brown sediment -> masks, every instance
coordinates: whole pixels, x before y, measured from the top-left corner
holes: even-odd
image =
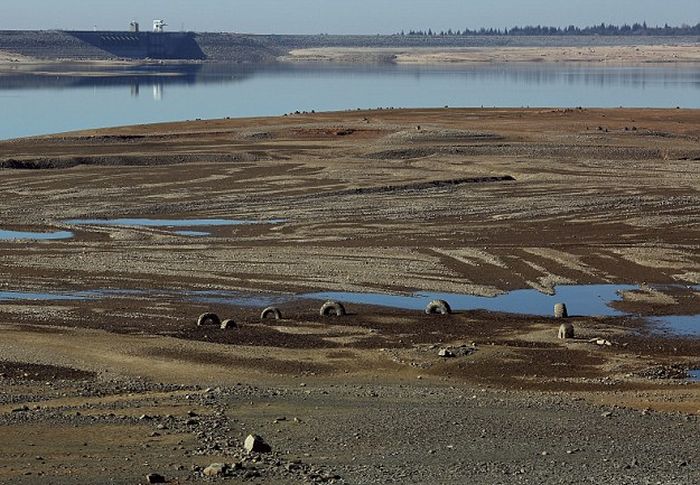
[[[104,462],[137,481],[136,471],[116,467],[116,458],[135,458],[132,432],[145,433],[138,414],[180,412],[181,418],[152,420],[173,429],[173,434],[147,441],[171,446],[174,435],[188,451],[187,471],[172,472],[184,479],[193,464],[220,457],[206,434],[220,428],[243,435],[243,428],[224,416],[251,421],[294,442],[309,439],[303,426],[284,429],[276,417],[304,411],[316,436],[348,437],[336,428],[347,419],[369,422],[389,409],[395,411],[388,423],[420,411],[420,436],[449,422],[459,423],[466,405],[480,419],[473,429],[499,428],[486,443],[497,442],[530,406],[535,439],[560,435],[555,431],[537,434],[536,427],[571,419],[570,406],[587,430],[599,430],[600,405],[697,414],[700,386],[675,377],[700,366],[700,339],[655,334],[645,322],[644,315],[700,314],[697,286],[699,260],[700,117],[697,110],[481,109],[439,109],[303,114],[277,118],[205,121],[116,128],[0,142],[2,230],[74,230],[73,240],[33,242],[0,241],[3,291],[143,290],[135,293],[110,293],[81,301],[0,301],[0,378],[3,388],[0,428],[21,447],[20,431],[56,440],[93,442]],[[533,288],[548,293],[561,283],[635,283],[614,306],[628,315],[617,317],[574,316],[575,339],[557,340],[560,319],[474,310],[444,315],[347,303],[347,316],[326,319],[317,314],[321,302],[294,298],[276,303],[284,319],[260,321],[261,308],[222,301],[200,301],[187,295],[190,290],[242,291],[265,296],[318,291],[365,291],[410,294],[417,290],[493,296],[512,289]],[[71,225],[68,218],[224,218],[282,222],[200,228],[212,235],[199,238],[178,236],[173,228]],[[614,409],[622,425],[604,429],[620,443],[633,442],[628,430],[652,432],[658,421],[637,422],[639,412]],[[25,476],[26,449],[0,467],[0,480]],[[238,328],[196,327],[196,316],[211,311],[236,321]],[[229,424],[184,425],[191,408]],[[659,446],[685,456],[684,440],[670,433]],[[51,464],[71,461],[55,447],[41,445]],[[680,465],[643,471],[665,481]],[[34,426],[43,422],[76,427],[42,433]],[[123,439],[124,449],[115,451],[97,432]],[[144,448],[149,462],[167,466],[168,458]],[[674,432],[698,425],[690,415]],[[96,471],[87,466],[80,477],[94,481]],[[341,467],[342,452],[328,460]],[[424,411],[434,394],[442,400]],[[496,459],[512,460],[512,450]],[[439,356],[447,348],[455,357]]]

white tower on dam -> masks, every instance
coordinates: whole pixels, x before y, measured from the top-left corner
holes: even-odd
[[[160,19],[156,19],[154,20],[153,21],[153,32],[160,33],[164,32],[164,29],[167,25],[164,20]]]

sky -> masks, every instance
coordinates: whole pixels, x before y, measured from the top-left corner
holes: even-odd
[[[700,22],[700,0],[90,0],[0,0],[0,29],[54,29],[77,30],[127,30],[131,19],[138,20],[144,28],[150,29],[153,19],[164,19],[169,25],[166,30],[223,31],[254,33],[371,34],[390,33],[413,29],[438,30],[490,27],[501,28],[517,25],[574,25],[583,26],[604,23],[620,24],[646,21],[649,25],[664,24],[679,25],[685,23],[693,25]]]

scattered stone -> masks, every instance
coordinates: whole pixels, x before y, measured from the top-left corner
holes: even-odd
[[[438,356],[445,358],[451,358],[455,357],[455,355],[451,350],[447,349],[442,349],[438,352]]]
[[[159,474],[155,473],[151,473],[147,475],[146,474],[146,479],[147,483],[152,484],[157,484],[166,483],[166,481],[165,477]]]
[[[203,470],[203,475],[207,477],[214,477],[227,476],[229,469],[229,465],[222,463],[212,463]]]
[[[258,435],[254,435],[250,434],[246,439],[244,445],[244,449],[249,453],[267,453],[271,452],[271,447],[265,442],[263,438]]]
[[[565,323],[560,325],[558,333],[558,338],[561,339],[570,339],[574,338],[574,326],[570,323]]]

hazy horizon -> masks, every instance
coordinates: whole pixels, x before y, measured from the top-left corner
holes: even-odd
[[[128,0],[94,3],[86,10],[84,0],[65,0],[47,5],[45,0],[6,0],[0,20],[0,29],[127,30],[130,20],[138,20],[146,31],[150,29],[152,20],[161,17],[169,24],[167,30],[224,31],[256,33],[347,34],[387,34],[414,29],[432,30],[494,28],[530,25],[577,26],[646,22],[650,25],[664,25],[697,24],[700,20],[700,0],[676,0],[672,2],[655,0],[571,0],[564,2],[553,0],[474,0],[467,4],[462,0],[357,0],[353,1],[327,0],[237,0],[209,0],[203,4],[194,5],[190,0],[151,0],[146,4],[141,0]]]

